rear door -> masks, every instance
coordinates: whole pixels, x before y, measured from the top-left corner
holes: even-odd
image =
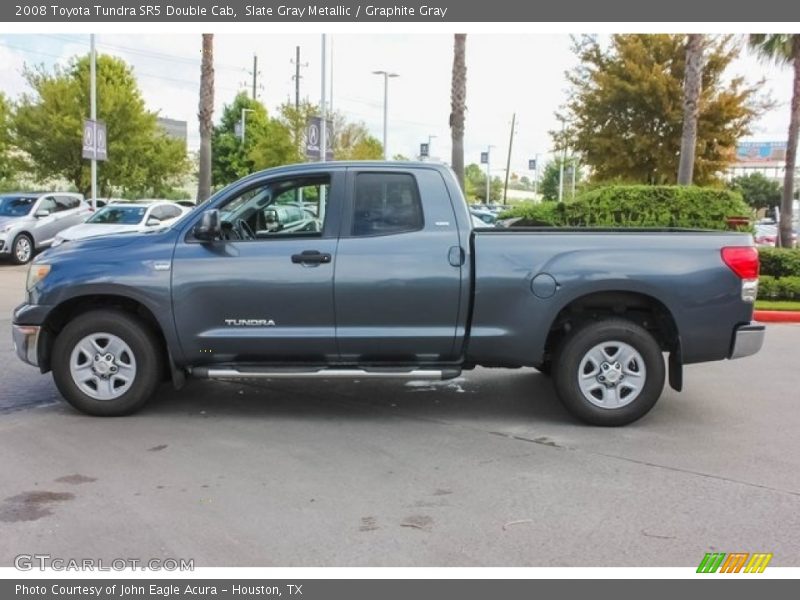
[[[339,351],[343,361],[354,363],[437,363],[454,360],[460,293],[464,268],[454,210],[442,176],[434,169],[382,169],[377,166],[348,169],[348,192],[338,250],[335,277],[335,297]]]
[[[80,198],[74,195],[60,194],[55,196],[57,208],[57,218],[59,225],[59,231],[81,223],[88,217],[88,211],[85,211]]]

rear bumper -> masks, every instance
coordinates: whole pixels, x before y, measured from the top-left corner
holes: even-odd
[[[15,325],[12,325],[12,333],[15,351],[17,355],[22,361],[34,366],[38,366],[38,347],[41,327],[28,325]]]
[[[735,359],[749,356],[758,353],[762,347],[765,336],[765,325],[751,321],[751,324],[738,326],[734,332],[729,359]]]

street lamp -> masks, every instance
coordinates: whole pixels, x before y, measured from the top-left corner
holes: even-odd
[[[438,136],[434,134],[429,134],[428,137],[428,152],[429,158],[433,158],[432,149],[432,139],[437,138]]]
[[[243,146],[245,142],[246,130],[246,114],[249,112],[255,112],[255,109],[242,108],[241,113],[241,142]]]
[[[398,77],[399,75],[395,73],[382,70],[377,70],[372,72],[374,75],[382,75],[384,80],[383,120],[383,157],[385,161],[387,158],[387,128],[388,106],[388,79]]]

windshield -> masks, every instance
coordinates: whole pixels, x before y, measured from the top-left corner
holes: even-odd
[[[141,223],[144,217],[146,211],[146,207],[110,205],[101,209],[85,222],[99,225],[100,224],[135,225]]]
[[[35,202],[35,197],[17,196],[0,196],[0,216],[11,217],[19,217],[27,215],[29,213]]]

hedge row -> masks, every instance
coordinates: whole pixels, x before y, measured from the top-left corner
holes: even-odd
[[[775,277],[800,277],[800,249],[759,247],[760,269],[760,274]]]
[[[790,276],[777,278],[769,275],[761,275],[759,281],[758,298],[763,299],[800,300],[800,276]]]
[[[520,218],[513,226],[637,227],[665,227],[719,229],[727,229],[726,218],[734,216],[749,215],[750,211],[739,193],[730,190],[684,186],[613,185],[590,189],[580,194],[574,201],[562,202],[523,203],[506,212],[501,218]]]

